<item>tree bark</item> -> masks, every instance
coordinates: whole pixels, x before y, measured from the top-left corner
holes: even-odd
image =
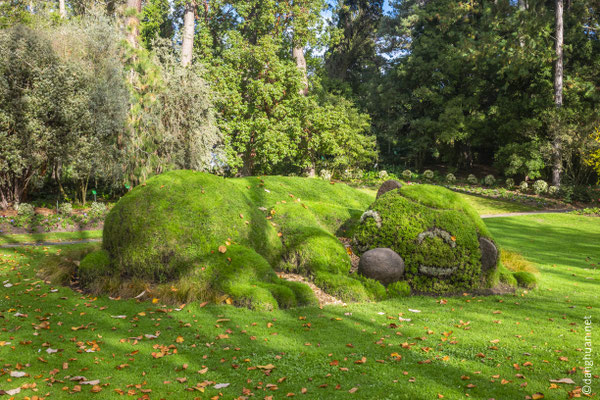
[[[296,63],[297,67],[300,72],[302,76],[302,87],[299,93],[305,96],[308,94],[308,88],[307,67],[306,60],[304,54],[304,49],[301,47],[295,46],[292,51],[292,55]]]
[[[195,0],[186,3],[184,17],[184,24],[182,38],[181,61],[182,66],[187,66],[191,64],[192,60],[195,31],[196,4]]]
[[[556,0],[556,58],[555,65],[554,88],[554,97],[556,110],[560,110],[563,104],[563,21],[563,0]],[[560,127],[555,127],[552,148],[552,184],[555,186],[560,186],[562,169],[562,143],[560,133]]]
[[[142,0],[127,0],[127,11],[129,16],[127,18],[126,25],[128,30],[127,33],[127,39],[133,48],[138,48],[139,46],[138,40],[139,34],[139,19],[137,15],[141,10]],[[134,9],[136,14],[130,15]]]
[[[66,17],[66,11],[65,0],[59,0],[59,13],[61,18],[65,19]]]

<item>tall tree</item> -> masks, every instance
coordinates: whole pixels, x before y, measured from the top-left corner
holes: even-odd
[[[554,77],[554,96],[555,106],[559,112],[563,105],[563,37],[564,33],[563,18],[563,0],[556,0],[556,30],[555,49],[556,55]],[[554,186],[560,186],[562,169],[562,139],[558,129],[554,134],[552,141],[552,182]]]
[[[65,0],[59,0],[59,13],[62,19],[66,18],[66,11]]]
[[[182,36],[181,57],[181,63],[183,66],[187,66],[191,64],[192,60],[194,41],[195,32],[196,6],[196,0],[185,2],[184,19],[184,23]]]
[[[142,9],[142,0],[127,0],[127,7],[126,14],[127,18],[126,22],[127,32],[127,39],[131,46],[135,49],[139,47],[139,27],[140,23],[139,18],[139,14]]]

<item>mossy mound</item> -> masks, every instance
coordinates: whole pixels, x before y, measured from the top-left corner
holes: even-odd
[[[373,197],[343,184],[333,184],[322,180],[291,177],[258,177],[227,179],[194,171],[173,171],[155,177],[135,188],[117,203],[106,218],[103,236],[103,248],[110,258],[111,274],[105,281],[113,282],[113,291],[124,282],[143,282],[176,287],[179,301],[231,298],[237,304],[261,309],[316,304],[315,296],[306,285],[279,279],[274,270],[287,270],[305,275],[325,291],[345,301],[378,299],[386,295],[385,288],[377,282],[350,273],[351,263],[345,247],[337,238],[346,229],[352,229],[352,221],[357,221],[365,208],[373,201]],[[96,284],[89,287],[102,287],[110,291],[110,285]]]
[[[357,248],[362,252],[376,248],[390,248],[401,256],[405,263],[404,280],[408,282],[414,291],[425,293],[446,293],[490,287],[498,280],[497,259],[490,268],[482,268],[482,254],[480,248],[480,239],[484,238],[493,243],[491,236],[476,211],[453,192],[441,187],[429,185],[410,185],[384,194],[371,205],[361,218],[361,223],[356,229],[354,238]]]

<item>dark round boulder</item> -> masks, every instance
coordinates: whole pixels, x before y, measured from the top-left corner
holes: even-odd
[[[394,251],[388,248],[375,248],[364,253],[361,257],[359,262],[358,271],[361,275],[378,281],[385,285],[392,283],[401,279],[404,273],[405,264],[401,256],[400,256]]]
[[[399,181],[395,180],[386,180],[380,187],[377,193],[376,198],[378,198],[384,194],[390,191],[402,188],[402,184]]]
[[[481,254],[481,259],[482,271],[487,271],[496,267],[498,260],[498,250],[496,246],[493,241],[489,239],[484,237],[480,237],[479,242]]]

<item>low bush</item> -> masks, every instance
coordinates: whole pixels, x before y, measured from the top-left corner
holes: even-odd
[[[484,178],[484,184],[487,186],[492,186],[495,184],[496,180],[494,176],[490,174]]]
[[[434,172],[431,170],[425,170],[423,173],[423,177],[428,180],[432,180],[434,177]]]
[[[548,190],[548,184],[543,180],[536,180],[533,185],[533,189],[534,193],[538,195],[546,193]]]
[[[412,171],[408,170],[410,169],[405,169],[402,173],[402,177],[406,180],[410,180],[412,177]]]
[[[391,283],[387,287],[387,294],[389,298],[397,298],[408,297],[411,293],[411,289],[409,283],[405,281],[399,281]]]
[[[59,205],[58,209],[58,213],[61,215],[68,216],[72,214],[73,208],[71,204],[69,203],[63,203]]]
[[[454,174],[450,173],[449,172],[446,176],[446,182],[450,184],[451,184],[455,183],[457,179],[456,178]]]
[[[536,287],[537,285],[537,278],[532,273],[524,271],[523,271],[512,273],[517,282],[519,287],[522,287],[528,289],[532,289]]]
[[[528,190],[529,186],[527,182],[526,181],[522,181],[519,186],[520,191],[524,192]]]
[[[510,189],[514,188],[515,184],[515,182],[513,178],[507,178],[505,182],[506,187],[509,189]]]
[[[28,217],[32,217],[35,213],[34,207],[30,204],[26,203],[21,203],[16,206],[17,214],[21,216]]]
[[[469,174],[467,178],[467,182],[472,185],[474,185],[478,183],[478,180],[476,176],[472,174]]]

